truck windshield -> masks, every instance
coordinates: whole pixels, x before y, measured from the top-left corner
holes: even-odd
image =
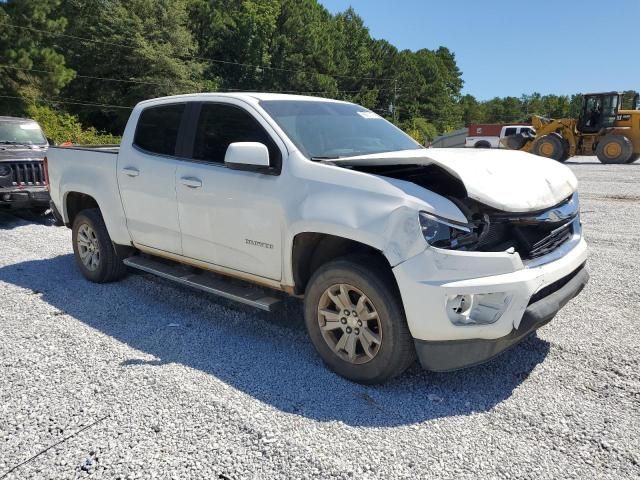
[[[288,100],[267,100],[259,102],[261,105],[303,153],[312,159],[331,159],[404,150],[413,150],[422,148],[418,143],[392,124],[373,112],[363,107],[352,104],[320,101]]]
[[[10,122],[8,123],[0,123],[0,145],[46,145],[47,141],[39,125],[34,122]]]

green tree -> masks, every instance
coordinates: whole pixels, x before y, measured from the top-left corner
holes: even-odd
[[[0,2],[0,65],[13,68],[0,67],[0,95],[17,96],[27,99],[56,96],[74,77],[74,71],[65,65],[65,57],[55,46],[55,36],[42,32],[63,33],[67,24],[66,18],[55,14],[55,10],[60,4],[60,0],[9,0],[4,3]],[[0,105],[4,105],[3,110],[13,113],[19,113],[25,108],[21,101],[0,98]]]
[[[60,14],[68,19],[68,33],[74,37],[63,37],[59,39],[69,65],[82,75],[64,89],[63,95],[80,102],[132,106],[142,100],[155,97],[212,89],[215,85],[207,84],[202,78],[203,62],[193,58],[196,49],[188,24],[187,0],[66,0],[59,8]],[[100,129],[116,133],[121,132],[129,112],[123,109],[98,109],[94,107],[68,106],[69,110],[79,115],[82,120]],[[103,78],[119,79],[123,81],[110,81]]]

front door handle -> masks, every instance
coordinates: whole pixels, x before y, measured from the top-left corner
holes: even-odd
[[[190,188],[198,188],[202,187],[202,181],[196,178],[190,177],[185,177],[181,178],[181,183],[186,186]]]
[[[141,172],[137,169],[133,167],[126,167],[122,169],[122,171],[123,173],[131,177],[137,177],[140,173]]]

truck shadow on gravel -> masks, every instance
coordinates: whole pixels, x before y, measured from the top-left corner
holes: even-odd
[[[24,226],[30,223],[34,223],[46,226],[54,226],[55,221],[53,216],[42,213],[29,211],[30,210],[12,210],[0,209],[0,230],[8,230]]]
[[[381,386],[368,387],[350,383],[327,370],[316,355],[303,327],[301,303],[296,300],[287,300],[281,312],[268,314],[174,285],[148,275],[131,275],[121,282],[103,285],[92,284],[82,278],[71,254],[53,258],[19,263],[0,268],[0,281],[27,289],[55,308],[48,320],[55,323],[62,315],[69,315],[92,328],[137,350],[113,369],[158,368],[168,364],[179,364],[204,372],[281,411],[320,421],[339,421],[352,426],[387,427],[412,424],[438,418],[488,411],[509,397],[547,355],[550,344],[533,336],[488,364],[457,372],[438,374],[423,371],[416,365],[400,377]],[[86,342],[92,342],[90,331]]]

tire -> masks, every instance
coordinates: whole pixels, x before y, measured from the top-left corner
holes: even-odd
[[[106,283],[121,279],[126,273],[126,267],[118,256],[109,235],[99,209],[88,209],[80,212],[74,220],[72,228],[72,235],[73,249],[77,264],[85,278],[96,283]],[[89,255],[93,260],[86,261]]]
[[[560,161],[565,161],[567,153],[566,150],[566,145],[563,138],[559,134],[552,133],[535,140],[531,151],[536,155]]]
[[[513,150],[519,150],[523,148],[526,144],[528,140],[522,133],[518,133],[520,134],[513,135],[506,137],[505,143],[506,148]]]
[[[489,149],[491,148],[491,144],[489,142],[485,141],[479,141],[481,142],[477,142],[474,146],[474,148],[478,148]]]
[[[640,158],[640,154],[633,154],[627,162],[629,164],[633,163],[639,159]]]
[[[567,140],[559,134],[555,134],[558,135],[561,139],[563,144],[563,148],[564,148],[562,157],[559,161],[563,163],[567,161],[570,157],[570,144],[568,140]]]
[[[381,383],[402,373],[415,361],[416,355],[413,340],[409,331],[398,291],[391,272],[374,257],[348,256],[325,264],[314,273],[307,286],[304,306],[306,327],[312,342],[321,358],[331,370],[349,380],[363,384],[376,384]],[[345,294],[348,298],[350,314],[341,308],[341,304],[332,301],[329,292],[341,301]],[[365,300],[359,302],[364,294]]]
[[[600,162],[604,164],[621,164],[628,163],[633,155],[633,144],[628,138],[622,135],[607,135],[598,142],[596,150],[596,154]]]

